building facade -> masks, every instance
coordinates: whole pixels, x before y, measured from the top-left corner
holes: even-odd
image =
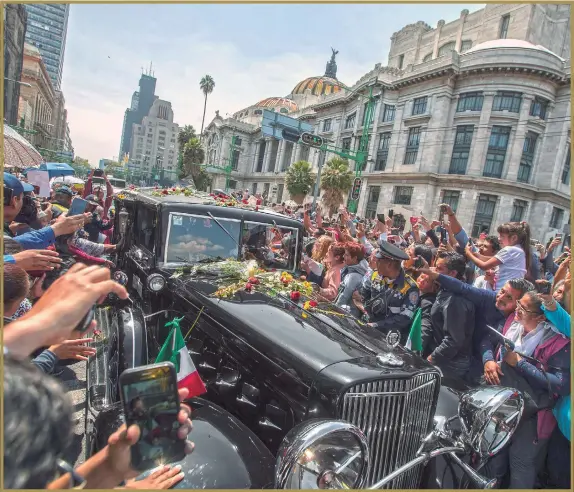
[[[458,20],[448,23],[440,21],[435,29],[422,22],[407,26],[393,35],[387,67],[378,63],[348,90],[335,90],[329,86],[340,87],[335,70],[299,83],[287,97],[266,99],[225,119],[217,115],[208,127],[204,141],[207,164],[224,165],[231,157],[233,166],[232,185],[262,192],[274,190],[273,199],[279,202],[289,197],[284,185],[285,170],[296,160],[309,160],[316,170],[321,152],[302,145],[266,137],[260,132],[262,109],[278,111],[312,124],[316,133],[328,140],[335,148],[356,150],[364,130],[369,134],[368,157],[364,171],[358,214],[369,217],[393,209],[407,215],[434,214],[440,202],[450,202],[465,229],[475,235],[483,231],[494,232],[497,224],[508,221],[529,221],[535,238],[543,240],[568,226],[570,214],[570,7],[566,5],[492,5],[470,14],[465,9]],[[368,86],[374,84],[377,101],[371,122],[364,122]],[[221,187],[226,176],[216,175],[213,187]],[[239,144],[231,148],[231,138],[239,136]],[[327,152],[325,157],[327,161],[335,155]]]
[[[148,115],[154,102],[159,97],[155,95],[156,79],[152,74],[151,67],[148,72],[142,74],[139,83],[139,90],[133,93],[130,107],[126,109],[124,117],[120,147],[118,156],[120,161],[129,153],[132,146],[133,124],[141,125],[144,117]]]
[[[179,150],[178,138],[179,132],[179,127],[174,121],[174,114],[170,102],[156,98],[149,111],[149,115],[144,116],[141,124],[133,124],[132,128],[130,158],[128,165],[130,173],[142,179],[164,180],[164,179],[177,180],[177,162]]]
[[[63,67],[67,32],[69,9],[69,5],[65,4],[25,4],[28,15],[28,26],[26,32],[26,42],[35,46],[39,49],[55,89],[60,89],[62,80]]]
[[[31,143],[40,148],[47,149],[55,149],[54,144],[55,127],[53,122],[56,106],[56,93],[52,85],[50,77],[44,64],[42,55],[36,47],[26,43],[24,50],[22,74],[21,80],[31,87],[22,85],[20,91],[20,112],[18,118],[20,126],[35,132],[30,138]]]
[[[20,82],[22,70],[23,57],[25,38],[27,19],[26,11],[23,5],[15,4],[6,4],[3,9],[4,15],[4,118],[7,123],[11,125],[18,125],[18,110],[20,94]]]

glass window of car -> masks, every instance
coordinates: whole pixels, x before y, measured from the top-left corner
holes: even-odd
[[[238,246],[240,235],[240,221],[236,220],[217,218],[218,223],[209,217],[197,215],[171,213],[166,247],[165,263],[197,262],[211,260],[238,259]]]
[[[298,231],[291,228],[252,222],[245,222],[242,234],[242,260],[257,260],[261,266],[291,271],[295,269],[295,258],[298,245]]]
[[[140,206],[137,211],[137,215],[136,220],[137,226],[134,227],[137,245],[144,248],[151,253],[154,253],[155,230],[157,222],[156,218],[157,216],[155,210],[149,207],[144,206]]]

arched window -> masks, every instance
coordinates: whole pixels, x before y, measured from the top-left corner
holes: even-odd
[[[432,53],[430,53],[425,56],[424,57],[422,61],[423,63],[431,60],[432,58]]]
[[[463,53],[467,51],[472,48],[473,43],[472,40],[463,40],[461,44],[461,47],[460,52]]]
[[[262,115],[262,110],[258,109],[256,111],[255,109],[253,114],[256,115]]]
[[[452,51],[454,51],[456,43],[454,42],[450,42],[445,44],[440,48],[439,47],[438,56],[440,57],[448,54]]]
[[[280,111],[280,113],[285,114],[289,113],[288,112],[288,109],[284,108],[281,108]]]

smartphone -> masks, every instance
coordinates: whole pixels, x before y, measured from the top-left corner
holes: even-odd
[[[555,239],[559,239],[562,240],[563,234],[561,233],[557,233],[555,237]]]
[[[391,208],[388,212],[388,217],[393,218],[394,214],[393,208],[392,210]]]
[[[423,268],[424,264],[423,260],[421,256],[417,256],[417,257],[415,260],[414,265],[415,269],[418,269]]]
[[[88,201],[81,198],[75,198],[72,202],[71,206],[68,213],[68,216],[74,216],[83,214],[85,211],[89,202]]]
[[[468,241],[468,246],[473,247],[474,245],[472,238],[469,238]]]
[[[377,214],[377,220],[382,223],[384,224],[385,222],[385,215],[383,214]]]
[[[441,228],[441,243],[444,245],[448,244],[447,243],[447,232],[445,228]]]
[[[125,370],[120,377],[120,388],[125,417],[127,425],[139,425],[141,432],[141,436],[138,442],[131,447],[131,464],[133,468],[139,471],[147,470],[161,465],[183,460],[185,456],[185,440],[178,439],[177,434],[180,425],[177,418],[180,407],[175,366],[170,362],[163,362]]]

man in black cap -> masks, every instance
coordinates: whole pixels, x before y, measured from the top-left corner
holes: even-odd
[[[369,325],[387,334],[392,331],[400,333],[400,342],[404,345],[407,341],[413,317],[419,303],[420,294],[415,280],[405,273],[401,265],[401,261],[409,259],[408,255],[399,248],[385,241],[380,241],[379,248],[372,253],[376,259],[376,269],[371,276],[366,278],[360,291],[365,309],[369,318]]]

